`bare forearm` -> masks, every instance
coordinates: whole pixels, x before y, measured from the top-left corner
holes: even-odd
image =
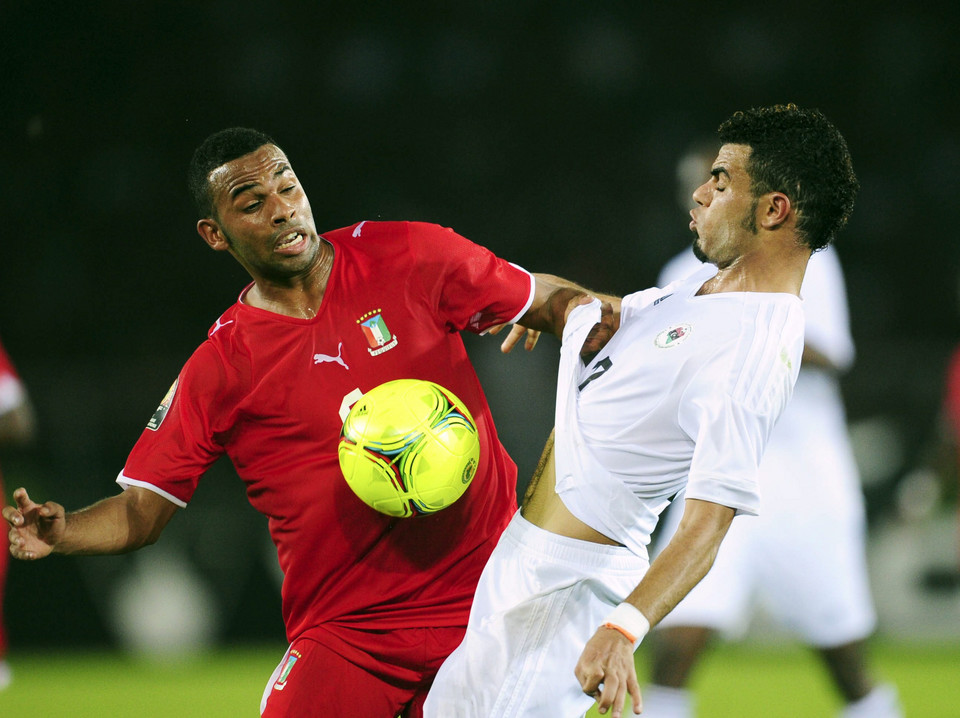
[[[607,294],[594,291],[564,278],[553,275],[541,273],[535,273],[535,277],[539,280],[555,286],[574,290],[577,292],[586,294],[611,304],[615,312],[619,313],[620,309],[621,298],[615,295]]]
[[[620,302],[618,298],[605,295],[598,295],[572,282],[552,275],[536,274],[536,289],[534,299],[530,308],[517,323],[524,327],[542,332],[547,332],[559,337],[562,335],[567,316],[579,300],[587,301],[586,297],[599,297],[614,306],[614,311],[618,313]]]
[[[651,626],[655,625],[677,605],[708,572],[713,563],[722,540],[735,513],[732,509],[707,502],[692,500],[687,501],[684,518],[674,537],[651,565],[647,573],[627,600],[644,614]]]
[[[155,542],[166,524],[175,511],[175,507],[164,499],[157,497],[128,495],[129,491],[101,501],[87,508],[67,514],[63,538],[52,548],[55,553],[84,555],[125,553]]]

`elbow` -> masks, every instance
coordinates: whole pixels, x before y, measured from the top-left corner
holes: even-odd
[[[138,547],[139,548],[152,545],[156,543],[160,537],[163,529],[155,529],[151,531],[143,538]]]

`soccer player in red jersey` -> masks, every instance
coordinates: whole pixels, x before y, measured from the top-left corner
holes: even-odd
[[[0,445],[27,443],[32,437],[34,432],[34,420],[32,408],[28,395],[9,356],[0,343]],[[7,642],[2,612],[4,589],[9,557],[6,552],[0,552],[0,690],[6,688],[11,680],[10,668],[6,662]],[[5,496],[2,479],[0,475],[0,496]]]
[[[156,410],[117,479],[124,492],[71,514],[55,503],[36,504],[21,487],[2,514],[10,525],[11,554],[20,559],[37,559],[54,552],[69,554],[121,553],[155,542],[176,511],[187,505],[203,473],[219,455],[228,454],[244,483],[250,503],[267,518],[284,576],[281,605],[290,647],[265,689],[262,716],[420,716],[422,702],[439,665],[461,640],[479,573],[516,508],[516,468],[498,439],[488,405],[458,333],[514,322],[559,335],[568,308],[582,299],[582,291],[554,277],[533,275],[447,229],[424,223],[367,221],[319,235],[306,195],[282,149],[269,137],[253,130],[233,128],[212,135],[197,149],[190,167],[190,186],[201,215],[197,231],[211,248],[231,254],[254,279],[231,308],[217,319]],[[337,455],[339,432],[348,408],[368,389],[397,378],[424,378],[448,388],[465,402],[477,423],[481,442],[481,462],[469,490],[456,504],[434,515],[399,520],[372,511],[353,494],[341,476]]]

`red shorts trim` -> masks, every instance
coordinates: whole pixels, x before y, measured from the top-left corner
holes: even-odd
[[[423,701],[440,664],[462,638],[463,628],[421,628],[386,631],[363,631],[326,626],[294,641],[273,673],[264,693],[260,708],[263,718],[309,717],[326,718],[339,715],[355,715],[373,718],[421,718]]]

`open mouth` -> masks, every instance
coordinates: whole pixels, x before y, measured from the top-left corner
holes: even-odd
[[[282,252],[298,249],[306,240],[306,236],[299,231],[292,231],[282,238],[275,246],[275,251]]]

